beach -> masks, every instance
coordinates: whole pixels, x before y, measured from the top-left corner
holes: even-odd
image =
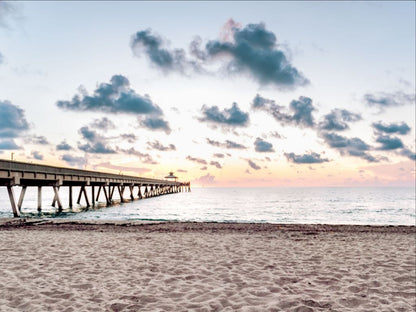
[[[249,224],[224,223],[130,222],[85,222],[62,220],[6,219],[0,222],[0,311],[304,311],[414,311],[416,306],[415,226],[307,225]]]

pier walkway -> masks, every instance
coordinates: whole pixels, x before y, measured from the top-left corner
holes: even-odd
[[[121,203],[125,201],[124,192],[127,188],[129,192],[128,196],[131,200],[140,199],[179,192],[190,191],[190,182],[181,182],[132,176],[99,172],[61,167],[34,164],[22,162],[4,160],[0,160],[0,186],[6,186],[14,216],[19,218],[25,194],[27,187],[38,187],[38,198],[37,207],[38,211],[42,211],[42,187],[52,187],[54,192],[54,197],[52,200],[52,206],[58,205],[58,211],[62,211],[63,207],[59,194],[62,187],[68,187],[69,193],[69,208],[73,208],[73,187],[81,187],[77,199],[77,204],[80,204],[83,197],[87,207],[94,206],[99,199],[100,193],[104,197],[106,205],[112,205],[114,192],[117,188]],[[21,186],[21,191],[18,201],[16,201],[13,186]],[[87,193],[87,187],[91,188],[91,202]]]

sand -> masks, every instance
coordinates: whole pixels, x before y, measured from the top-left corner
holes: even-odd
[[[381,227],[359,226],[221,224],[210,223],[86,224],[56,220],[52,223],[36,220],[19,220],[0,221],[0,311],[303,311],[416,311],[416,298],[415,227]]]

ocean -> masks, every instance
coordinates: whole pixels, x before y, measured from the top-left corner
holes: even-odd
[[[415,189],[411,187],[405,188],[376,187],[362,188],[223,188],[192,188],[191,192],[176,193],[152,198],[121,203],[108,207],[95,208],[75,207],[71,210],[65,208],[63,213],[56,213],[55,208],[51,207],[53,193],[51,188],[46,187],[42,188],[42,200],[43,208],[41,216],[45,218],[59,218],[89,220],[155,220],[188,221],[237,222],[278,223],[340,224],[393,225],[415,225],[416,216],[415,207]],[[40,216],[37,212],[37,189],[28,187],[22,209],[22,217],[36,217]],[[0,191],[0,218],[7,218],[13,216],[6,188],[2,187]],[[67,188],[62,188],[60,194],[64,207],[68,205],[68,193]],[[19,188],[15,188],[15,195],[18,199]],[[74,187],[74,203],[78,194]],[[128,189],[124,195],[128,198]]]

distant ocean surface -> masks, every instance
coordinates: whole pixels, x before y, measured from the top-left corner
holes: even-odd
[[[57,214],[51,204],[53,197],[51,188],[45,187],[42,191],[43,207],[42,216],[46,218],[60,218],[90,220],[154,220],[240,222],[273,223],[343,224],[390,225],[415,225],[415,189],[411,187],[407,188],[252,188],[192,188],[191,192],[178,193],[113,205],[112,207],[91,208],[87,210],[81,207],[74,207],[73,212],[65,208],[63,213]],[[37,212],[37,189],[28,187],[22,209],[23,216],[39,216]],[[6,188],[2,187],[0,191],[0,218],[13,217],[12,212]],[[64,207],[68,207],[68,188],[61,188],[60,194]],[[15,195],[17,199],[20,192],[20,188],[15,188]],[[74,203],[79,192],[74,187]],[[125,198],[130,193],[126,189]],[[86,189],[90,197],[90,188]]]

